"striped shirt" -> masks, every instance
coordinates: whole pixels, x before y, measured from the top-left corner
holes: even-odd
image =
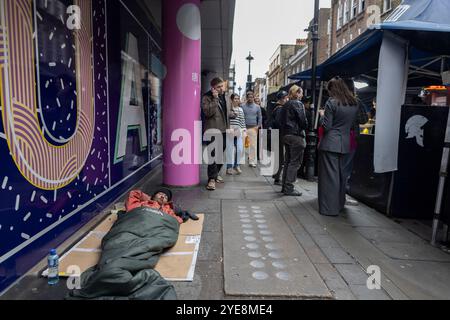
[[[236,108],[233,108],[234,111],[237,111],[238,116],[235,118],[230,118],[230,127],[233,129],[246,129],[245,115],[243,109],[240,107]]]

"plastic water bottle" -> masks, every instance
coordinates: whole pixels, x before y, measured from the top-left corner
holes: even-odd
[[[48,257],[48,284],[51,285],[56,285],[59,281],[59,257],[55,249],[52,249]]]

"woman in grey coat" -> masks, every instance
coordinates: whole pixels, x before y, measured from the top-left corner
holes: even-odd
[[[351,152],[350,143],[350,132],[358,116],[358,103],[355,97],[350,91],[342,78],[337,77],[329,81],[327,89],[329,93],[330,97],[325,106],[325,110],[320,112],[322,117],[321,121],[324,129],[324,135],[319,145],[319,183],[318,187],[319,205],[319,210],[320,214],[330,216],[337,216],[345,205],[346,185],[345,162],[346,156]]]

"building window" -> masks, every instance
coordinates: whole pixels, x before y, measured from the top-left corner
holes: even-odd
[[[350,17],[350,13],[349,0],[345,0],[344,3],[344,18],[343,25],[344,25],[348,22]]]
[[[354,40],[353,39],[353,34],[351,32],[350,37],[350,41]]]
[[[342,40],[343,48],[346,44],[346,41],[344,37]]]
[[[358,28],[358,34],[361,35],[361,28]]]
[[[364,0],[359,0],[359,13],[364,12],[366,7],[366,1]]]
[[[331,23],[331,19],[328,19],[327,28],[327,35],[330,35],[331,33],[331,29],[332,25]]]
[[[392,0],[384,0],[383,3],[383,12],[386,12],[392,9]]]
[[[352,19],[357,15],[358,11],[358,2],[359,1],[355,0],[350,1],[352,2],[351,9],[351,19]]]
[[[339,4],[338,11],[337,28],[338,29],[340,29],[342,27],[343,23],[343,8],[341,2]]]
[[[339,50],[339,43],[337,43],[336,46],[336,50]]]

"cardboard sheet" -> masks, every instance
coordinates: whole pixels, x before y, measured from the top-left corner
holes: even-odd
[[[176,245],[169,250],[163,253],[158,263],[155,268],[166,280],[173,281],[193,281],[195,268],[203,226],[204,218],[204,214],[198,214],[199,220],[197,221],[190,220],[180,226],[179,237]],[[117,219],[117,211],[113,210],[111,215],[104,220],[92,231],[76,244],[65,254],[60,259],[60,277],[67,277],[81,273],[91,267],[96,265],[101,255],[101,242],[103,238],[112,227]],[[42,275],[45,276],[49,273],[45,270]]]

